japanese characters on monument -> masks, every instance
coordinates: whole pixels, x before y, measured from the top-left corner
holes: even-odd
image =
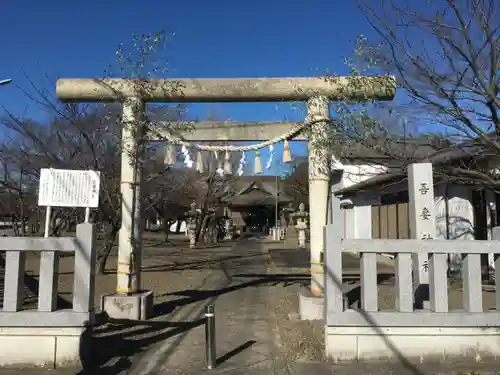
[[[408,172],[409,202],[410,230],[411,238],[416,239],[430,240],[435,239],[436,231],[435,210],[432,167],[432,163],[418,163],[409,165]],[[413,267],[416,284],[424,284],[428,283],[427,254],[413,254]]]
[[[432,163],[418,163],[416,164],[411,164],[408,169],[409,191],[409,203],[410,229],[411,237],[415,239],[434,239],[436,230],[435,217],[435,209],[433,183],[432,168]]]

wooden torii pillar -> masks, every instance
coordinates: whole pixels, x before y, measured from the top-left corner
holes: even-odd
[[[58,79],[55,92],[62,102],[121,102],[123,106],[123,123],[132,125],[140,123],[143,118],[145,103],[150,102],[268,102],[305,101],[308,105],[308,120],[325,119],[325,121],[316,123],[312,128],[309,151],[309,168],[311,247],[311,293],[318,295],[322,293],[324,282],[323,269],[320,258],[324,248],[323,228],[326,223],[329,188],[329,150],[322,150],[320,144],[321,138],[327,133],[330,101],[355,100],[393,100],[396,86],[394,77],[386,76],[373,76],[371,77],[323,77],[200,79]],[[122,224],[119,236],[119,246],[116,296],[114,302],[122,310],[123,305],[143,305],[142,301],[140,277],[141,254],[140,201],[140,173],[134,151],[137,146],[137,137],[133,135],[132,126],[124,126],[122,133],[122,164],[121,168]],[[144,317],[144,313],[139,315],[130,318]]]

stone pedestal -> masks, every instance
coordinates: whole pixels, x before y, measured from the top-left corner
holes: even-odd
[[[274,227],[272,229],[272,237],[273,241],[280,241],[281,233],[280,228]]]
[[[301,248],[305,248],[306,246],[306,224],[301,221],[295,227],[298,231],[298,246]]]
[[[153,312],[153,291],[144,291],[128,295],[112,294],[102,296],[101,301],[101,309],[111,318],[117,319],[140,320],[146,320],[152,316]]]
[[[299,293],[299,312],[301,320],[320,320],[324,319],[324,306],[325,300],[323,296],[318,296],[313,294],[308,290],[304,290]]]

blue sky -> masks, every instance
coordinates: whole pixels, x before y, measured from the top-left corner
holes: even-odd
[[[0,88],[0,115],[4,107],[15,113],[43,120],[44,114],[38,106],[26,97],[17,86],[30,90],[25,73],[39,86],[54,94],[56,77],[74,78],[103,76],[106,66],[114,62],[117,45],[121,42],[130,42],[132,33],[146,33],[164,29],[176,33],[165,53],[172,69],[169,77],[206,77],[309,76],[320,75],[324,68],[339,74],[347,74],[343,60],[351,55],[356,37],[361,34],[370,35],[371,31],[355,6],[355,1],[317,0],[309,2],[279,0],[227,1],[182,0],[102,1],[91,0],[79,2],[56,0],[45,2],[33,0],[2,0],[0,78],[13,78],[14,84]],[[213,104],[193,105],[189,107],[190,115],[202,118],[213,112],[223,119],[238,121],[268,121],[301,120],[304,112],[290,110],[289,104],[262,104]],[[294,152],[305,153],[305,148],[293,145]]]

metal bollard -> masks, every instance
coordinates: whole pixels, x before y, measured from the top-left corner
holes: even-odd
[[[215,316],[214,305],[207,305],[205,308],[205,321],[206,343],[206,353],[207,369],[214,369],[216,366],[216,352],[215,329]]]

